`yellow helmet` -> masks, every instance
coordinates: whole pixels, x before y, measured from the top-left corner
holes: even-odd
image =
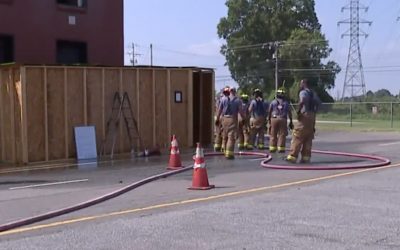
[[[283,88],[279,88],[276,93],[278,95],[285,95],[286,94],[286,90]]]
[[[254,95],[262,95],[262,91],[261,90],[257,88],[258,89],[254,89],[253,94]]]
[[[243,101],[246,102],[248,101],[249,97],[247,94],[243,94],[240,96]]]

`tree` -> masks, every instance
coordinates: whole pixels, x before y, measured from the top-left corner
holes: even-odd
[[[365,97],[363,96],[357,96],[353,98],[349,97],[345,98],[345,101],[350,101],[369,102],[393,102],[397,101],[398,96],[392,95],[390,91],[386,89],[381,89],[373,93],[370,89],[368,92],[367,92]]]
[[[232,76],[243,90],[248,90],[255,87],[259,87],[268,92],[274,89],[274,77],[275,61],[273,57],[278,45],[270,42],[279,41],[283,42],[278,52],[279,58],[282,49],[282,59],[278,67],[286,70],[278,72],[280,85],[285,81],[287,87],[291,87],[302,77],[309,77],[311,72],[313,78],[317,77],[316,86],[319,86],[318,91],[329,89],[334,86],[335,75],[341,68],[334,62],[321,63],[321,60],[328,57],[331,50],[325,38],[320,31],[320,26],[314,8],[315,4],[314,0],[227,0],[226,4],[228,8],[228,15],[220,20],[218,27],[218,34],[220,38],[225,39],[226,43],[221,47],[221,52],[226,58],[226,63],[230,70]],[[285,69],[296,68],[300,66],[319,71],[306,71],[300,72],[289,71]],[[298,51],[299,47],[304,49]],[[300,39],[301,44],[297,43]]]
[[[281,69],[280,78],[284,81],[292,85],[292,93],[297,93],[298,86],[292,84],[298,82],[303,78],[307,78],[310,84],[324,102],[332,102],[335,100],[328,94],[327,90],[333,88],[335,83],[336,74],[340,72],[340,66],[331,60],[324,64],[321,59],[328,57],[332,50],[329,46],[325,38],[325,36],[318,31],[309,31],[302,29],[297,29],[292,31],[291,35],[282,46],[281,51],[281,56],[282,64],[285,68]],[[297,96],[292,96],[292,100],[297,100]]]
[[[377,91],[376,91],[374,95],[376,99],[388,97],[390,98],[393,97],[390,91],[386,89],[381,89]]]

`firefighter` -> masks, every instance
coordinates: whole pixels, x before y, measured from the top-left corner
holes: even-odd
[[[217,120],[222,119],[222,130],[223,140],[225,144],[223,146],[225,150],[225,157],[228,159],[234,159],[234,149],[238,127],[238,117],[239,113],[244,117],[244,113],[242,110],[242,103],[240,99],[236,95],[236,89],[231,87],[229,96],[224,96],[221,100],[218,111]]]
[[[222,151],[223,153],[224,149],[222,146],[226,143],[223,143],[222,128],[222,119],[217,119],[217,117],[215,117],[215,134],[214,151],[218,152]],[[226,97],[229,96],[230,92],[230,88],[229,86],[225,86],[221,91],[216,101],[216,112],[218,115],[219,106],[221,101],[224,96]]]
[[[258,141],[257,148],[262,150],[264,147],[264,137],[268,107],[268,103],[263,101],[263,94],[260,89],[255,89],[253,93],[254,98],[251,102],[248,110],[250,114],[250,137],[249,148],[253,148],[253,143],[255,143],[258,134]]]
[[[286,92],[283,88],[277,90],[276,99],[272,101],[269,108],[268,117],[268,121],[270,125],[269,130],[270,138],[269,145],[269,149],[271,153],[275,153],[277,150],[280,154],[285,152],[285,148],[288,124],[287,126],[287,119],[289,118],[290,122],[289,123],[289,129],[293,130],[292,114],[290,109],[290,105],[288,101],[285,96]]]
[[[308,81],[305,79],[300,82],[299,102],[297,116],[298,121],[293,131],[293,135],[290,153],[287,157],[286,160],[292,163],[296,163],[298,156],[301,150],[301,158],[300,163],[309,163],[311,158],[312,141],[314,138],[315,128],[316,114],[320,101],[316,93],[312,91],[309,87]]]
[[[239,121],[238,138],[239,142],[238,143],[238,149],[241,150],[249,149],[249,121],[249,115],[248,111],[249,103],[249,97],[247,94],[243,94],[239,97],[241,97],[242,105],[242,109],[245,114],[245,117],[243,117],[239,113],[238,123]]]

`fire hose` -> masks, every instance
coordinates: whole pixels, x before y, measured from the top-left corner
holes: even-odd
[[[39,215],[26,218],[0,225],[0,232],[2,232],[39,222],[84,209],[117,197],[132,190],[149,183],[157,180],[182,173],[193,169],[193,165],[177,170],[163,173],[146,178],[109,193],[78,204],[44,213]],[[332,167],[316,166],[300,166],[295,165],[291,166],[275,165],[268,163],[272,160],[272,156],[268,154],[260,152],[237,152],[236,155],[241,156],[256,156],[260,158],[261,164],[262,167],[272,169],[301,170],[338,170],[364,168],[373,168],[385,166],[390,164],[390,160],[382,157],[376,156],[328,151],[313,150],[314,153],[329,155],[352,157],[376,161],[374,163],[353,165],[345,165],[337,167],[331,166]],[[221,156],[225,155],[222,153],[205,153],[205,157]]]

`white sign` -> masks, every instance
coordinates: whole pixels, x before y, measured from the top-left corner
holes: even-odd
[[[182,92],[180,91],[175,91],[175,103],[182,103],[183,99],[182,101],[183,98],[182,97]]]
[[[76,17],[74,16],[68,16],[68,23],[71,25],[76,25]]]
[[[83,127],[74,127],[75,137],[77,155],[77,159],[80,160],[96,159],[97,157],[96,137],[95,132],[95,127],[93,126],[87,126]]]

